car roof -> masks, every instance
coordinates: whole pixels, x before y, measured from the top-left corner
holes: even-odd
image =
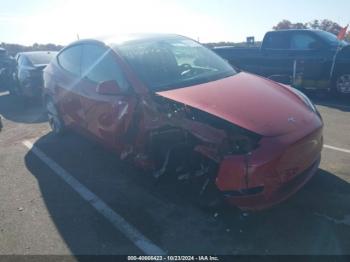
[[[318,32],[323,30],[313,29],[283,29],[281,30],[269,31],[265,34],[272,33],[290,32]]]
[[[104,36],[91,39],[84,39],[76,41],[68,45],[69,46],[77,44],[90,43],[103,43],[108,46],[113,47],[121,44],[128,43],[150,40],[173,38],[180,37],[178,38],[182,38],[185,37],[177,34],[173,34],[151,33],[134,33],[132,34],[125,34],[108,36]]]

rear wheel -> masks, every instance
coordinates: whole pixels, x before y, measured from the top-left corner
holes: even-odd
[[[57,109],[52,99],[51,98],[47,98],[49,99],[46,99],[46,109],[47,111],[49,124],[54,134],[58,135],[62,135],[64,133],[65,129],[64,124],[60,117]]]
[[[16,77],[14,75],[9,81],[10,85],[9,83],[9,89],[8,87],[10,94],[10,95],[19,97],[20,96],[22,95],[20,83]]]

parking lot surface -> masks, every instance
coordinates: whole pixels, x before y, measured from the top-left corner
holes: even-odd
[[[74,133],[69,133],[61,137],[56,137],[50,132],[45,114],[40,105],[23,101],[4,92],[0,96],[0,113],[3,117],[4,128],[0,135],[0,254],[141,254],[159,253],[178,254],[350,254],[350,102],[327,98],[314,98],[325,123],[324,132],[325,142],[320,169],[315,177],[293,197],[272,209],[257,213],[243,213],[233,208],[225,207],[215,210],[203,210],[195,203],[187,189],[175,184],[156,183],[151,175],[136,169],[129,164],[119,160],[117,156],[94,143]]]

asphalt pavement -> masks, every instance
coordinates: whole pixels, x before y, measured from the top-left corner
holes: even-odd
[[[59,255],[140,254],[210,254],[214,255],[227,254],[350,254],[350,101],[315,96],[315,101],[325,123],[325,146],[319,171],[309,183],[290,199],[270,210],[256,213],[245,213],[233,208],[225,207],[215,210],[203,210],[192,199],[187,189],[174,184],[159,184],[148,174],[139,170],[127,163],[120,161],[117,156],[93,142],[73,133],[60,137],[54,136],[50,131],[45,114],[40,105],[12,97],[6,91],[0,94],[0,113],[3,117],[4,128],[0,135],[0,254],[55,254]]]

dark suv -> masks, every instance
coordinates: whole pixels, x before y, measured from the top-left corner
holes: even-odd
[[[14,69],[15,65],[15,60],[9,56],[6,50],[2,48],[0,48],[0,88],[9,88],[12,82],[12,73]]]
[[[16,57],[17,64],[14,71],[13,76],[14,81],[16,84],[12,86],[12,92],[17,95],[29,97],[40,97],[42,92],[43,82],[43,69],[49,64],[51,60],[58,52],[52,51],[33,51],[31,52],[22,52],[17,54]]]

